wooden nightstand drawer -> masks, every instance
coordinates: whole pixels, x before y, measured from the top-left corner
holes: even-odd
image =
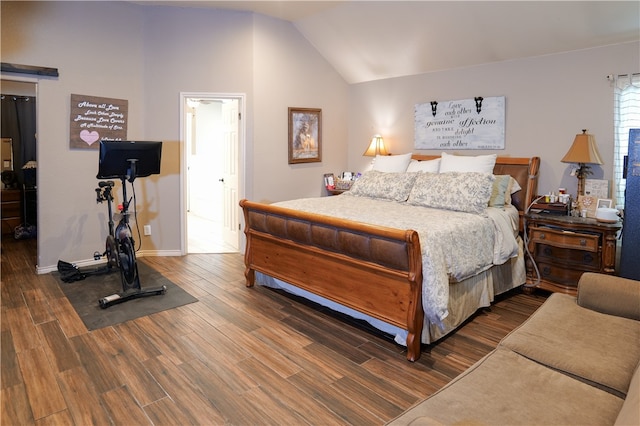
[[[539,243],[535,247],[535,251],[534,255],[537,260],[563,266],[575,266],[584,270],[599,271],[601,264],[600,260],[601,256],[596,252],[585,250],[567,250],[566,248],[553,246]]]
[[[551,228],[539,227],[532,227],[530,231],[531,233],[531,240],[538,244],[542,244],[569,249],[597,252],[600,245],[600,239],[599,235],[595,235],[570,231],[556,230]]]
[[[541,278],[544,280],[560,284],[573,289],[577,289],[577,284],[581,276],[586,270],[572,269],[565,266],[551,264],[544,262],[539,262],[538,266]]]

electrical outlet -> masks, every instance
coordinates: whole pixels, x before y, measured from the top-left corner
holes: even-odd
[[[144,225],[144,235],[147,236],[151,235],[151,226],[149,225]]]

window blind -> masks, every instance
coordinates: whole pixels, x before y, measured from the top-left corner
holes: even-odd
[[[614,172],[613,180],[614,184],[612,194],[614,198],[615,205],[624,205],[625,200],[624,195],[626,183],[623,177],[624,158],[628,153],[628,148],[629,130],[635,128],[640,128],[640,73],[636,73],[617,76],[614,88]]]

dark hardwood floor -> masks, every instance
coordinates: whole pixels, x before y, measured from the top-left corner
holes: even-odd
[[[89,333],[61,291],[60,284],[52,274],[35,275],[35,240],[18,240],[2,237],[1,274],[1,425],[180,425],[191,424],[212,425],[383,424],[438,389],[494,348],[499,340],[522,322],[545,300],[543,295],[528,295],[515,291],[497,301],[490,309],[481,310],[455,333],[433,345],[424,346],[422,358],[416,363],[407,362],[403,349],[387,337],[372,332],[354,322],[264,288],[245,288],[243,258],[240,254],[197,255],[140,259],[198,298],[198,302]]]

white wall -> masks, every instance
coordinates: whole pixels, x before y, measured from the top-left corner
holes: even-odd
[[[371,159],[361,156],[374,133],[381,133],[392,153],[414,152],[414,105],[420,103],[473,98],[477,96],[506,96],[505,150],[493,151],[500,155],[541,157],[541,174],[538,187],[541,194],[565,186],[569,192],[575,194],[577,187],[577,179],[569,175],[571,165],[560,162],[578,133],[584,128],[594,135],[605,165],[593,167],[593,178],[612,179],[613,161],[613,88],[606,78],[607,74],[622,74],[640,71],[640,43],[637,42],[492,64],[474,67],[352,85],[350,89],[349,124],[349,169],[362,170]],[[466,150],[456,152],[465,155],[481,154],[491,152]],[[440,151],[419,151],[425,153],[440,153]]]
[[[272,202],[296,198],[317,197],[324,193],[322,174],[343,171],[346,166],[348,109],[348,85],[341,78],[305,39],[301,38],[295,28],[286,22],[256,14],[255,19],[254,47],[255,51],[254,60],[254,173],[253,188],[256,201]],[[288,165],[288,107],[322,108],[322,162]]]
[[[251,68],[253,60],[252,32],[253,28],[251,14],[243,12],[219,12],[208,9],[180,8],[157,6],[144,6],[143,10],[144,22],[144,52],[143,63],[144,75],[141,83],[145,89],[144,109],[145,121],[145,133],[148,138],[164,140],[163,155],[163,171],[156,191],[150,190],[145,194],[155,213],[148,221],[155,231],[151,243],[145,247],[159,254],[174,254],[180,251],[182,239],[181,210],[187,211],[180,178],[182,163],[182,153],[180,129],[180,92],[245,93],[250,100],[253,96]],[[246,117],[247,122],[251,122],[251,117]],[[251,143],[249,134],[247,140]]]

